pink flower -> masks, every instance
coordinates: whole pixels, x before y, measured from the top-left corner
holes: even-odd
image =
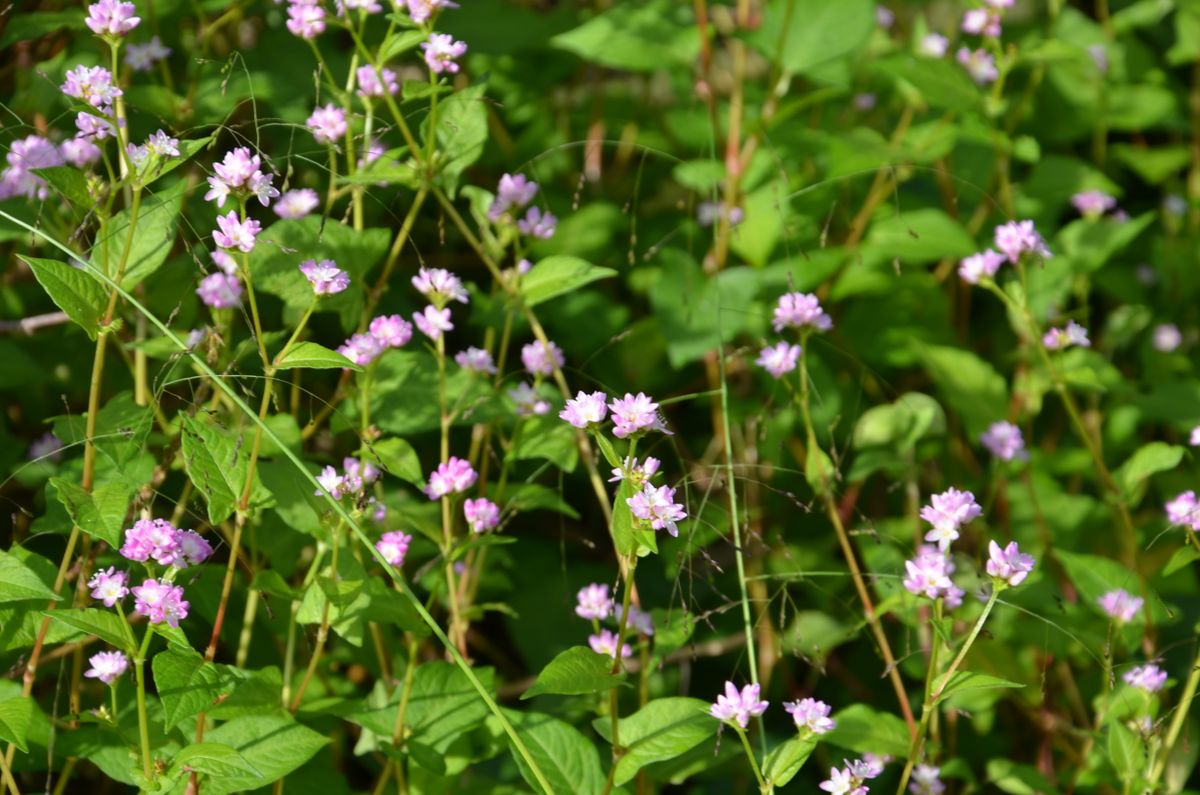
[[[151,624],[166,623],[173,628],[177,628],[181,619],[188,617],[189,603],[183,599],[183,587],[149,578],[142,585],[131,589],[135,599],[134,612],[148,617]]]
[[[310,128],[317,143],[331,145],[340,140],[347,132],[346,114],[344,110],[330,103],[325,106],[316,108],[307,120],[306,125]]]
[[[1166,504],[1165,508],[1168,519],[1171,524],[1191,527],[1195,531],[1200,531],[1200,507],[1194,491],[1189,490],[1178,495]]]
[[[447,308],[439,309],[429,304],[420,312],[414,313],[413,318],[415,324],[420,331],[432,340],[436,341],[442,336],[443,332],[453,330],[454,326],[451,320],[451,311]]]
[[[991,37],[999,37],[1002,31],[1000,14],[987,9],[969,9],[964,14],[961,27],[964,32],[976,35],[983,35]]]
[[[6,158],[9,165],[0,176],[0,199],[18,196],[43,199],[48,198],[49,192],[46,181],[32,171],[33,169],[62,165],[64,161],[57,147],[47,139],[32,134],[23,139],[13,140]]]
[[[807,698],[793,702],[784,702],[783,707],[793,718],[795,724],[799,729],[806,730],[814,734],[822,734],[831,730],[836,726],[835,721],[829,718],[831,707],[824,702],[810,698]]]
[[[77,168],[82,169],[101,159],[102,153],[99,147],[86,137],[79,136],[63,141],[60,147],[61,153],[64,160]]]
[[[988,429],[980,438],[982,444],[991,454],[1004,461],[1010,461],[1018,458],[1025,457],[1024,443],[1021,431],[1016,425],[1006,421],[999,421],[990,425]]]
[[[577,595],[577,604],[575,608],[575,613],[582,618],[590,620],[605,620],[613,610],[614,601],[609,595],[609,589],[607,585],[592,583],[581,589]]]
[[[812,294],[793,292],[781,296],[773,314],[773,328],[777,333],[785,328],[811,328],[818,331],[826,331],[832,328],[832,319],[821,308],[818,298]]]
[[[675,489],[667,486],[655,487],[649,482],[643,484],[643,489],[632,497],[625,499],[634,517],[649,524],[653,530],[666,530],[671,536],[678,536],[677,522],[688,517],[682,505],[674,502]]]
[[[1200,424],[1190,430],[1189,445],[1195,447],[1200,447]]]
[[[140,22],[140,18],[136,16],[136,8],[133,3],[116,0],[99,0],[88,7],[88,15],[85,22],[92,32],[99,36],[120,37],[137,27]]]
[[[324,259],[319,261],[313,260],[308,260],[300,264],[299,269],[312,285],[314,292],[317,296],[337,294],[349,288],[350,280],[348,274],[339,268],[333,260]]]
[[[961,261],[958,273],[963,280],[971,284],[976,284],[984,278],[992,278],[1005,261],[1005,257],[993,250],[989,249],[970,256]]]
[[[178,538],[179,532],[169,521],[161,519],[148,520],[142,519],[126,530],[124,543],[120,550],[120,554],[130,560],[144,562],[153,559],[161,565],[170,566],[183,556]]]
[[[1024,581],[1035,565],[1035,559],[1030,555],[1021,553],[1016,542],[1010,542],[1002,549],[993,539],[989,544],[989,559],[986,565],[986,570],[989,575],[998,580],[1003,581],[1009,586],[1016,586]]]
[[[457,73],[460,68],[455,59],[462,57],[467,51],[468,47],[464,42],[454,40],[452,36],[445,34],[431,33],[428,41],[421,44],[427,66],[434,74],[448,73]]]
[[[628,477],[635,486],[640,487],[642,483],[652,478],[658,472],[662,462],[656,458],[648,456],[640,463],[635,459],[626,458],[623,462],[624,466],[611,469],[613,476],[608,482],[620,482]]]
[[[253,250],[257,236],[261,230],[261,225],[254,219],[239,220],[237,212],[232,210],[223,216],[218,215],[216,220],[219,230],[213,233],[213,241],[222,248],[229,249],[236,248],[247,253]]]
[[[615,658],[617,653],[618,636],[608,629],[603,629],[597,634],[590,635],[588,639],[589,645],[595,653]],[[628,643],[622,643],[620,649],[621,657],[630,657],[633,651]]]
[[[399,85],[395,71],[384,68],[377,71],[374,67],[369,65],[358,68],[356,75],[360,88],[358,94],[364,97],[380,97],[390,94],[396,94],[399,90]]]
[[[325,30],[325,10],[318,5],[298,2],[290,3],[287,10],[288,19],[286,23],[287,28],[292,34],[311,41]]]
[[[477,479],[477,474],[468,461],[452,456],[448,461],[440,464],[434,472],[430,475],[428,484],[425,489],[425,493],[432,501],[456,493],[460,493],[471,487]]]
[[[1117,206],[1116,199],[1110,195],[1098,190],[1090,190],[1074,194],[1071,198],[1071,203],[1079,213],[1085,217],[1095,218],[1103,215]]]
[[[556,230],[557,218],[549,212],[544,213],[537,207],[530,207],[524,218],[517,223],[520,233],[541,239],[547,239],[552,238]]]
[[[173,51],[164,45],[158,35],[154,35],[149,41],[143,44],[129,43],[125,45],[125,62],[136,72],[149,72],[154,65],[170,56]]]
[[[327,493],[334,499],[340,499],[346,492],[345,485],[346,487],[344,475],[339,474],[335,468],[327,465],[323,469],[321,473],[315,478],[321,489],[314,491],[314,496],[322,496]]]
[[[940,768],[932,765],[922,763],[917,765],[912,773],[908,791],[914,795],[940,795],[945,792],[946,787],[940,778]]]
[[[107,607],[112,608],[130,593],[127,584],[127,574],[122,571],[116,571],[113,566],[107,569],[99,570],[88,580],[88,586],[92,588],[91,597],[101,601]]]
[[[1121,588],[1104,593],[1097,601],[1102,610],[1119,624],[1124,624],[1133,620],[1142,609],[1144,601],[1141,597],[1133,596]]]
[[[906,561],[905,566],[907,574],[902,584],[910,593],[934,600],[942,597],[950,607],[957,607],[961,602],[962,591],[955,586],[949,575],[953,573],[955,568],[948,555],[934,546],[922,545],[914,559]]]
[[[795,369],[802,351],[800,346],[782,341],[775,345],[763,348],[756,363],[768,371],[774,378],[778,379]]]
[[[414,327],[399,315],[376,316],[369,325],[369,331],[382,345],[393,348],[401,347],[411,340]]]
[[[626,621],[627,628],[631,628],[644,635],[651,636],[655,635],[655,630],[652,618],[649,614],[641,610],[635,605],[631,604],[629,608],[629,615]],[[622,619],[622,605],[616,605],[614,608],[614,619],[619,625]]]
[[[454,358],[456,363],[466,371],[482,374],[495,374],[497,370],[490,353],[486,350],[475,347],[471,347],[456,354]]]
[[[963,66],[974,81],[980,85],[986,85],[992,83],[1000,76],[992,55],[983,49],[973,51],[966,47],[961,47],[956,53],[956,61]]]
[[[468,526],[474,533],[480,534],[497,527],[500,519],[500,509],[496,504],[485,498],[478,498],[474,499],[467,499],[464,503],[464,516]]]
[[[180,550],[180,559],[173,564],[178,568],[200,564],[213,555],[213,549],[207,540],[194,531],[190,530],[182,530],[177,533],[176,540]]]
[[[717,697],[716,702],[710,706],[710,716],[725,722],[733,722],[743,729],[747,728],[751,716],[763,715],[770,703],[760,698],[760,686],[756,684],[747,684],[739,691],[732,682],[726,681],[724,694]]]
[[[994,246],[1014,264],[1018,262],[1023,254],[1030,254],[1043,258],[1048,258],[1052,256],[1044,240],[1036,230],[1033,221],[1029,220],[1013,221],[995,227]]]
[[[337,348],[337,352],[341,354],[354,363],[360,366],[365,366],[369,364],[383,352],[384,347],[381,341],[375,335],[368,333],[353,334],[344,344]]]
[[[1155,326],[1152,337],[1152,343],[1154,348],[1159,352],[1168,353],[1175,351],[1182,343],[1182,335],[1178,327],[1173,324],[1168,323]]]
[[[402,566],[412,539],[411,535],[398,531],[391,531],[383,534],[375,546],[380,553],[391,566],[398,568]]]
[[[116,98],[122,96],[123,92],[115,84],[111,73],[103,67],[87,67],[81,65],[67,72],[61,90],[68,96],[79,99],[107,114],[111,113],[109,109]]]
[[[919,54],[926,57],[935,58],[941,58],[945,56],[948,50],[949,42],[945,36],[935,33],[930,33],[921,39],[917,49]]]
[[[608,410],[606,405],[607,395],[600,391],[589,394],[580,391],[574,399],[567,400],[564,409],[559,413],[559,417],[573,426],[582,429],[604,421]]]
[[[968,491],[960,491],[952,487],[945,492],[931,496],[931,504],[922,508],[920,514],[923,519],[933,525],[933,530],[926,534],[925,540],[937,543],[943,552],[947,550],[951,542],[959,537],[959,528],[964,524],[982,515],[982,509],[975,501],[973,494]]]
[[[242,285],[236,276],[220,272],[214,272],[203,279],[195,292],[206,306],[214,309],[231,308],[239,305],[241,301]]]
[[[291,220],[301,218],[313,212],[320,205],[320,199],[317,193],[311,189],[299,189],[286,191],[275,205],[275,212],[281,218]]]
[[[532,201],[539,188],[537,183],[529,180],[522,174],[512,175],[506,173],[502,175],[498,187],[497,193],[488,211],[488,218],[494,222],[512,209],[520,209]]]
[[[468,304],[469,296],[462,282],[456,275],[445,269],[420,267],[417,275],[412,278],[412,285],[438,308],[443,308],[452,300]]]
[[[623,398],[613,400],[609,405],[614,425],[614,434],[620,439],[650,429],[666,431],[658,416],[658,404],[640,391],[636,396],[627,392]]]
[[[526,382],[522,382],[515,387],[507,391],[507,395],[515,403],[517,416],[538,416],[546,414],[551,410],[550,403],[541,397],[535,388]]]
[[[89,658],[90,668],[84,673],[85,677],[98,679],[107,685],[111,685],[117,679],[124,674],[128,667],[128,659],[124,653],[117,651],[101,651]]]
[[[523,346],[521,353],[522,362],[526,370],[532,375],[552,375],[555,369],[563,367],[564,359],[561,349],[552,341],[545,345],[540,341],[536,341]]]
[[[114,134],[114,127],[111,121],[85,111],[81,111],[77,114],[75,122],[79,137],[100,140]]]
[[[1143,690],[1148,693],[1155,693],[1162,689],[1166,682],[1167,673],[1154,664],[1147,664],[1142,666],[1138,666],[1125,673],[1122,678],[1130,686]]]
[[[1089,339],[1087,329],[1074,321],[1069,321],[1065,329],[1052,329],[1046,332],[1043,338],[1043,345],[1049,350],[1059,350],[1075,345],[1081,347],[1090,347],[1091,343]]]
[[[458,4],[447,0],[404,0],[411,19],[418,24],[423,23],[429,19],[438,11],[445,8],[459,8]]]

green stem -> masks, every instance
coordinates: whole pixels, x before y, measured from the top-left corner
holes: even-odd
[[[763,776],[756,758],[750,744],[745,730],[735,724],[733,727],[740,739],[760,789],[763,792],[767,791],[768,786]]]
[[[1165,737],[1160,756],[1155,765],[1148,786],[1148,791],[1152,792],[1156,790],[1158,783],[1164,772],[1170,756],[1186,722],[1200,682],[1200,652],[1192,662],[1191,670],[1184,689]]]
[[[148,625],[135,658],[135,664],[140,747],[143,773],[148,784],[153,781],[153,765],[150,746],[144,668],[149,645],[154,631],[152,626]]]

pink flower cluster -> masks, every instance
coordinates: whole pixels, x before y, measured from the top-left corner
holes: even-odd
[[[1117,201],[1113,196],[1098,190],[1090,190],[1074,194],[1071,198],[1071,203],[1080,214],[1086,218],[1097,218],[1117,207]]]
[[[836,722],[830,718],[831,708],[827,703],[811,698],[807,698],[791,702],[785,702],[782,707],[792,716],[796,727],[802,731],[806,731],[812,734],[823,734],[835,728]]]
[[[802,352],[801,346],[796,344],[790,344],[785,341],[780,341],[776,345],[766,347],[762,349],[756,363],[768,371],[773,378],[778,379],[784,375],[795,370]]]
[[[109,686],[125,673],[128,667],[128,658],[120,651],[102,651],[89,658],[90,668],[84,673],[85,677],[98,679]]]
[[[322,107],[317,107],[306,121],[306,125],[312,132],[317,143],[327,145],[334,145],[344,137],[348,129],[345,110],[330,103]]]
[[[1090,347],[1091,343],[1086,328],[1074,321],[1069,321],[1066,327],[1061,329],[1051,329],[1046,332],[1042,340],[1044,347],[1050,350],[1059,350],[1067,348],[1073,345],[1080,347]]]
[[[726,681],[724,694],[718,696],[715,703],[710,706],[710,716],[722,721],[735,724],[743,730],[748,727],[751,716],[763,715],[770,703],[761,699],[761,693],[759,684],[747,684],[739,690],[732,682]]]
[[[412,539],[411,535],[398,531],[385,532],[376,543],[375,547],[389,564],[397,568],[402,566]]]
[[[561,368],[564,364],[564,358],[562,350],[552,341],[544,344],[539,340],[523,346],[521,353],[521,360],[527,372],[536,377],[552,375],[555,370]]]
[[[49,188],[44,179],[34,173],[34,169],[64,165],[64,154],[49,140],[36,135],[32,135],[22,139],[14,140],[10,145],[6,158],[7,166],[0,175],[0,200],[21,196],[31,199],[46,199],[49,195]],[[95,157],[100,157],[98,148]]]
[[[1167,672],[1161,669],[1157,665],[1150,663],[1132,669],[1124,674],[1122,678],[1129,685],[1149,693],[1155,693],[1163,688],[1168,677]]]
[[[261,158],[246,147],[238,147],[225,153],[222,160],[212,165],[216,175],[207,177],[209,188],[204,197],[205,201],[214,201],[218,208],[222,208],[230,195],[242,201],[254,196],[265,207],[269,206],[272,199],[279,196],[279,192],[273,185],[273,175],[262,170]]]
[[[452,300],[465,304],[469,302],[469,295],[461,279],[449,271],[441,268],[431,268],[421,267],[411,281],[414,288],[423,295],[438,309],[446,307]]]
[[[435,500],[466,491],[476,482],[478,475],[469,462],[457,457],[451,456],[448,461],[439,464],[437,468],[429,477],[428,483],[424,490],[429,499]]]
[[[882,763],[875,759],[868,757],[863,759],[853,760],[843,760],[844,768],[831,768],[829,779],[819,784],[819,787],[832,795],[866,795],[870,791],[864,782],[878,777],[882,773],[883,767]]]
[[[905,562],[907,576],[903,581],[904,587],[911,593],[934,600],[941,598],[947,607],[953,609],[961,605],[964,592],[954,584],[949,576],[955,572],[955,567],[948,553],[943,551],[932,545],[922,545],[914,559]]]
[[[251,252],[256,244],[256,239],[261,230],[259,222],[251,218],[241,220],[236,211],[231,210],[225,215],[218,215],[216,220],[218,228],[213,234],[213,239],[218,247],[229,250],[237,249],[245,253]]]
[[[174,628],[178,627],[180,621],[188,616],[190,604],[183,599],[184,589],[165,580],[147,579],[142,585],[131,589],[135,599],[134,612],[146,616],[151,624],[165,623]]]
[[[317,497],[327,493],[335,499],[346,497],[361,498],[365,488],[380,478],[380,470],[373,463],[361,461],[354,457],[344,457],[341,474],[332,466],[326,466],[316,478],[321,489],[314,492]]]
[[[640,391],[636,396],[627,392],[623,398],[611,400],[609,407],[614,425],[613,434],[619,438],[625,438],[652,430],[669,433],[659,415],[657,403]]]
[[[926,534],[925,540],[937,544],[943,552],[947,550],[952,542],[958,539],[961,526],[982,515],[982,509],[976,502],[973,494],[968,491],[961,491],[952,487],[945,492],[933,495],[929,505],[923,507],[920,513],[921,518],[932,525],[933,529]]]
[[[125,531],[125,541],[119,553],[127,559],[140,562],[154,561],[161,565],[182,569],[201,563],[213,554],[212,548],[203,537],[191,530],[180,530],[164,519],[143,520],[138,521]]]
[[[989,544],[989,559],[986,565],[986,570],[989,575],[1011,587],[1016,586],[1024,581],[1035,565],[1035,559],[1030,555],[1021,553],[1016,542],[1010,542],[1002,549],[993,539]]]
[[[677,523],[688,517],[681,504],[673,502],[676,489],[666,486],[657,487],[646,481],[641,491],[626,499],[632,515],[655,530],[665,530],[674,537],[678,536]]]
[[[172,50],[164,45],[158,35],[154,35],[148,42],[140,44],[136,43],[128,43],[125,47],[125,60],[128,66],[136,72],[148,72],[159,62],[171,56]]]
[[[1130,594],[1123,589],[1118,589],[1107,592],[1097,599],[1097,603],[1104,612],[1118,624],[1125,624],[1131,622],[1141,610],[1144,604],[1144,599]]]
[[[1008,421],[1001,421],[991,424],[987,431],[981,435],[980,440],[984,447],[993,455],[1003,461],[1009,461],[1026,457],[1023,438],[1020,428]]]
[[[609,594],[609,589],[607,585],[592,583],[581,589],[577,595],[577,604],[575,608],[575,613],[582,618],[596,621],[605,620],[613,611],[613,600]]]
[[[551,404],[541,396],[535,387],[526,382],[521,382],[515,387],[507,390],[507,396],[513,401],[515,408],[515,414],[519,417],[538,416],[546,414],[551,410]]]
[[[307,40],[311,40],[323,33],[326,27],[325,19],[326,13],[320,4],[320,0],[289,0],[288,6],[286,27],[292,34]]]
[[[387,349],[402,347],[410,341],[413,331],[413,326],[397,314],[388,316],[378,316],[371,321],[367,332],[352,335],[345,343],[337,348],[338,352],[356,364],[362,366],[368,365]]]
[[[478,374],[495,374],[497,369],[490,352],[484,349],[472,347],[455,354],[454,361],[464,370]]]
[[[424,59],[430,71],[436,74],[449,73],[454,75],[461,69],[456,60],[466,54],[468,48],[465,42],[455,40],[452,36],[446,34],[432,33],[427,41],[421,44]]]
[[[1194,491],[1189,490],[1179,494],[1164,505],[1168,520],[1171,524],[1186,527],[1190,527],[1193,531],[1200,532],[1200,504]]]
[[[832,319],[822,308],[818,299],[814,294],[791,292],[781,296],[774,310],[772,324],[775,331],[779,332],[786,328],[810,329],[823,332],[832,329]]]
[[[464,517],[470,530],[478,535],[498,527],[501,513],[499,506],[484,497],[464,500]]]
[[[618,644],[618,637],[616,633],[608,629],[602,629],[599,633],[590,635],[587,642],[593,651],[602,655],[615,658],[617,654]],[[632,655],[632,647],[627,643],[620,643],[620,657],[626,658]]]
[[[114,566],[106,569],[97,570],[89,580],[88,585],[91,589],[91,597],[100,601],[107,607],[112,608],[129,594],[128,581],[128,576],[126,572],[116,570]]]
[[[338,268],[333,260],[323,259],[321,260],[306,260],[299,265],[299,269],[312,286],[316,296],[334,295],[348,289],[350,282],[349,274]]]
[[[523,174],[512,175],[504,173],[499,182],[496,195],[488,211],[488,219],[494,222],[514,210],[518,210],[530,203],[540,188],[537,183],[527,179]]]
[[[98,36],[121,37],[136,28],[141,20],[136,15],[136,8],[133,3],[116,0],[100,0],[88,7],[88,13],[85,22],[91,31]]]
[[[282,219],[291,220],[302,218],[311,213],[320,205],[320,199],[315,190],[305,188],[286,191],[275,204],[274,212]]]

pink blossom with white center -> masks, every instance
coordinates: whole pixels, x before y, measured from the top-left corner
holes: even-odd
[[[926,57],[935,58],[941,58],[945,56],[948,51],[949,43],[948,39],[943,35],[936,33],[930,33],[921,39],[917,49],[918,54]]]
[[[588,639],[589,645],[594,652],[612,658],[616,658],[618,637],[615,633],[607,629],[603,629],[597,634],[590,635]],[[632,649],[628,643],[622,643],[620,651],[621,657],[626,658],[632,655]]]
[[[151,624],[165,623],[174,628],[178,628],[180,620],[187,618],[190,604],[183,599],[184,592],[182,587],[153,579],[147,579],[143,584],[132,589],[135,598],[134,613],[146,615]]]
[[[651,615],[640,609],[636,605],[630,604],[629,613],[626,623],[626,627],[647,636],[652,636],[656,633]],[[622,620],[622,605],[614,605],[614,620],[619,626]]]
[[[217,177],[230,188],[239,188],[245,186],[261,168],[261,158],[246,147],[237,147],[225,153],[221,162],[215,162],[213,167]]]
[[[632,514],[636,519],[648,523],[653,530],[665,530],[674,537],[678,536],[677,522],[688,517],[682,505],[674,502],[675,489],[667,486],[656,487],[647,482],[643,484],[642,490],[626,500]]]
[[[128,43],[125,47],[125,62],[134,72],[148,72],[159,62],[171,56],[172,50],[163,44],[159,36],[155,35],[147,42],[142,44],[134,43]]]
[[[781,341],[775,345],[766,347],[762,349],[756,363],[768,371],[773,378],[778,379],[795,369],[802,351],[801,346]]]
[[[774,311],[772,324],[775,331],[779,332],[786,328],[811,328],[817,331],[827,331],[832,328],[831,316],[824,312],[817,297],[812,294],[792,292],[781,296]]]
[[[965,11],[960,28],[965,32],[974,35],[982,35],[992,37],[1000,37],[1002,30],[1000,15],[994,11],[978,8]]]
[[[966,47],[961,47],[956,53],[956,61],[965,68],[972,79],[979,85],[986,85],[992,83],[1000,76],[992,55],[984,49],[972,50]]]
[[[611,469],[613,475],[608,482],[620,482],[628,477],[634,485],[640,488],[642,483],[651,479],[658,471],[661,465],[661,460],[648,456],[640,462],[636,459],[625,458],[623,466]]]
[[[90,668],[84,673],[85,677],[98,679],[107,685],[111,685],[128,670],[128,658],[120,651],[101,651],[89,658]]]
[[[614,434],[619,438],[625,438],[636,433],[650,429],[664,430],[657,414],[658,404],[640,391],[636,396],[627,392],[623,398],[613,400],[609,405],[614,425]]]
[[[78,137],[99,140],[114,134],[114,127],[111,121],[85,111],[79,111],[76,117],[75,124],[78,131]]]
[[[538,183],[528,180],[523,174],[511,175],[506,173],[500,178],[496,195],[488,211],[488,218],[494,222],[513,209],[519,209],[531,202],[539,189]]]
[[[413,332],[413,326],[401,316],[397,315],[385,315],[374,317],[369,326],[369,331],[382,345],[392,348],[402,347],[411,340]]]
[[[377,71],[375,67],[367,65],[359,68],[356,73],[357,81],[360,87],[358,93],[362,97],[380,97],[390,94],[396,94],[400,88],[395,71],[383,67]]]
[[[918,550],[916,557],[905,562],[905,566],[907,575],[903,581],[904,588],[913,594],[935,600],[946,596],[955,587],[949,575],[953,573],[955,568],[948,555],[936,547],[929,545],[922,545]]]
[[[861,787],[861,782],[847,769],[831,768],[829,779],[820,783],[819,787],[832,795],[865,795],[866,789]]]
[[[285,26],[292,34],[307,40],[312,40],[325,31],[326,25],[325,21],[326,11],[318,5],[302,3],[290,3],[287,10],[288,19]]]
[[[559,414],[560,418],[577,428],[584,429],[592,425],[603,422],[607,415],[607,394],[598,391],[590,394],[580,391],[574,399],[567,400],[564,408]]]
[[[362,11],[370,14],[382,12],[383,8],[381,4],[375,0],[337,0],[338,12],[338,16],[344,16],[347,11]]]
[[[992,279],[1005,261],[1005,257],[993,250],[989,249],[969,256],[961,261],[958,272],[963,281],[975,285],[985,278]]]
[[[430,476],[425,492],[430,499],[434,500],[467,490],[476,482],[477,474],[468,461],[452,456],[448,461],[440,464]]]
[[[1167,673],[1154,664],[1147,664],[1133,668],[1124,674],[1122,678],[1128,685],[1142,690],[1148,693],[1154,693],[1160,691],[1164,686],[1168,677]]]
[[[445,306],[452,300],[466,304],[469,300],[469,295],[461,280],[455,275],[449,271],[441,268],[431,268],[421,267],[417,275],[412,278],[412,285],[437,307],[441,308]]]
[[[101,66],[89,67],[80,65],[67,72],[61,89],[66,95],[80,100],[107,113],[115,99],[123,95],[121,89],[115,85],[111,72]]]
[[[1165,509],[1169,522],[1173,525],[1189,526],[1193,531],[1200,531],[1200,506],[1194,491],[1189,490],[1178,495],[1165,505]]]
[[[320,205],[320,199],[315,190],[307,189],[300,189],[290,190],[282,194],[275,206],[274,211],[281,218],[291,220],[301,218],[313,212]]]
[[[217,248],[212,251],[210,255],[213,263],[224,273],[232,275],[237,274],[239,269],[237,264],[231,255],[223,249]]]
[[[1190,432],[1189,445],[1195,447],[1200,447],[1200,426],[1195,426]]]
[[[346,272],[338,268],[334,260],[324,259],[319,261],[315,260],[308,260],[299,264],[299,269],[311,284],[316,295],[320,296],[337,294],[347,289],[350,283],[350,278]]]
[[[468,526],[474,533],[480,534],[497,527],[500,519],[500,509],[496,504],[485,498],[465,499],[464,506],[464,516]]]
[[[321,488],[313,492],[315,496],[323,496],[327,494],[335,499],[340,499],[345,493],[345,478],[332,466],[327,465],[315,479]]]
[[[507,391],[507,395],[514,403],[517,416],[523,417],[532,416],[539,416],[549,413],[551,409],[550,403],[541,397],[535,388],[527,382],[522,382],[515,387]]]
[[[986,432],[980,436],[980,441],[989,452],[1000,460],[1007,461],[1027,457],[1024,448],[1024,442],[1020,428],[1012,423],[1005,421],[999,421],[991,424]]]
[[[127,559],[140,562],[145,562],[151,559],[162,565],[169,566],[181,558],[182,551],[178,539],[179,531],[168,521],[161,519],[142,519],[126,530],[124,543],[120,550],[120,554]]]
[[[406,5],[410,17],[414,22],[421,24],[431,18],[434,14],[442,9],[451,8],[459,8],[458,4],[447,0],[404,0],[403,5]]]
[[[959,537],[959,527],[982,515],[982,509],[976,502],[973,494],[968,491],[961,491],[952,487],[943,493],[932,495],[930,505],[924,506],[920,513],[921,517],[933,526],[933,530],[926,534],[925,540],[936,543],[943,552],[949,548],[950,543]]]
[[[180,559],[174,563],[177,568],[198,565],[208,559],[213,553],[213,549],[207,540],[194,531],[190,530],[182,530],[178,532],[176,540],[180,549]]]
[[[123,571],[117,571],[114,566],[94,572],[87,585],[92,589],[90,596],[100,601],[107,607],[112,608],[130,592],[127,586],[127,574]]]
[[[734,723],[742,729],[748,728],[750,717],[764,714],[770,703],[760,698],[760,686],[756,684],[745,685],[740,691],[732,682],[726,681],[724,694],[719,695],[710,708],[710,715],[718,720]]]
[[[450,73],[457,73],[460,69],[460,65],[454,60],[466,54],[468,48],[465,42],[454,40],[452,36],[447,34],[431,33],[428,41],[421,44],[425,61],[429,69],[435,74]]]
[[[1010,542],[1002,549],[993,539],[989,544],[989,559],[986,565],[986,570],[989,575],[998,580],[1004,581],[1009,586],[1016,586],[1024,581],[1035,565],[1035,559],[1030,555],[1021,553],[1016,542]]]
[[[60,146],[60,152],[66,162],[78,168],[82,169],[98,161],[103,156],[100,148],[86,137],[78,136],[77,137],[65,140]]]
[[[413,536],[400,531],[392,531],[383,534],[374,546],[391,566],[398,568],[402,566]]]
[[[307,120],[306,124],[311,131],[317,143],[331,145],[339,141],[347,132],[346,114],[344,110],[331,103],[321,107],[317,107]]]
[[[380,355],[384,349],[382,342],[375,336],[369,333],[359,333],[353,335],[337,348],[337,352],[344,356],[355,364],[365,367]]]
[[[581,589],[577,594],[577,604],[574,612],[581,618],[600,621],[608,617],[613,610],[614,602],[609,593],[609,586],[600,584],[592,583]]]
[[[257,236],[261,230],[261,226],[258,221],[248,217],[245,221],[240,220],[237,212],[231,210],[225,215],[218,215],[216,219],[218,230],[213,233],[213,239],[217,246],[227,249],[236,249],[247,253],[253,250]]]
[[[201,281],[195,292],[206,306],[215,309],[231,308],[240,305],[243,290],[240,280],[234,275],[219,272],[215,272],[208,275]]]
[[[438,309],[432,305],[428,305],[421,311],[413,314],[413,320],[417,328],[426,336],[432,340],[436,341],[442,336],[443,332],[453,330],[454,326],[451,320],[451,313],[449,308]]]
[[[544,213],[536,206],[528,209],[524,218],[516,223],[520,233],[541,239],[549,239],[555,234],[557,223],[557,217],[548,212]]]
[[[1043,335],[1043,345],[1049,350],[1060,350],[1075,345],[1081,347],[1090,347],[1091,343],[1086,328],[1074,321],[1069,321],[1067,326],[1063,329],[1050,329]]]
[[[1074,194],[1071,198],[1071,203],[1078,212],[1085,217],[1095,218],[1103,215],[1117,206],[1117,202],[1115,198],[1099,190],[1090,190]]]
[[[1104,593],[1096,602],[1106,614],[1115,621],[1120,624],[1128,623],[1134,619],[1142,609],[1144,602],[1143,598],[1131,595],[1123,589],[1117,589]]]
[[[994,246],[1007,257],[1010,262],[1016,264],[1024,254],[1030,254],[1043,258],[1050,258],[1052,255],[1041,235],[1036,231],[1033,221],[1028,220],[1011,221],[996,227],[994,235]]]
[[[100,0],[88,6],[88,15],[84,22],[97,36],[121,37],[137,27],[141,20],[136,15],[136,8],[133,3],[116,0]]]
[[[784,703],[783,707],[792,717],[797,728],[816,734],[823,734],[833,729],[836,724],[829,716],[832,708],[827,703],[811,698],[806,698],[798,701]]]
[[[1152,337],[1153,347],[1158,351],[1164,353],[1169,353],[1175,351],[1182,343],[1182,334],[1176,325],[1168,323],[1155,326]]]
[[[457,353],[454,358],[456,363],[463,369],[473,373],[482,374],[495,374],[497,370],[490,353],[486,350],[475,347],[471,347]]]
[[[522,347],[521,356],[522,362],[527,372],[533,376],[553,374],[554,370],[563,366],[564,358],[562,351],[552,340],[545,345],[539,340]]]
[[[940,795],[945,792],[946,787],[940,778],[940,768],[923,763],[918,765],[913,769],[908,790],[913,795]]]

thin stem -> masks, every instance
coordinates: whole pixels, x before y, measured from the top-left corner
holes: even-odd
[[[756,758],[750,744],[745,730],[735,724],[733,727],[740,739],[743,747],[761,791],[765,792],[768,788],[767,783],[763,776]]]
[[[20,795],[20,791],[11,771],[10,766],[6,759],[0,754],[0,773],[5,784],[14,795]]]
[[[1160,757],[1155,765],[1149,782],[1148,791],[1152,792],[1156,790],[1158,783],[1164,772],[1170,756],[1186,722],[1200,682],[1200,653],[1198,653],[1192,664],[1191,670],[1184,689],[1165,737]]]
[[[323,608],[321,621],[318,630],[316,646],[310,660],[304,676],[289,707],[290,712],[296,712],[302,702],[303,697],[324,653],[330,625],[332,600],[329,595],[325,594],[325,602]],[[330,565],[335,583],[340,579],[338,567],[338,552],[340,544],[340,533],[344,525],[344,521],[340,521],[331,535],[331,558]]]
[[[144,667],[149,644],[154,632],[153,627],[148,625],[136,657],[135,662],[137,693],[137,704],[139,727],[139,735],[143,773],[147,782],[153,782],[153,766],[150,748]]]

